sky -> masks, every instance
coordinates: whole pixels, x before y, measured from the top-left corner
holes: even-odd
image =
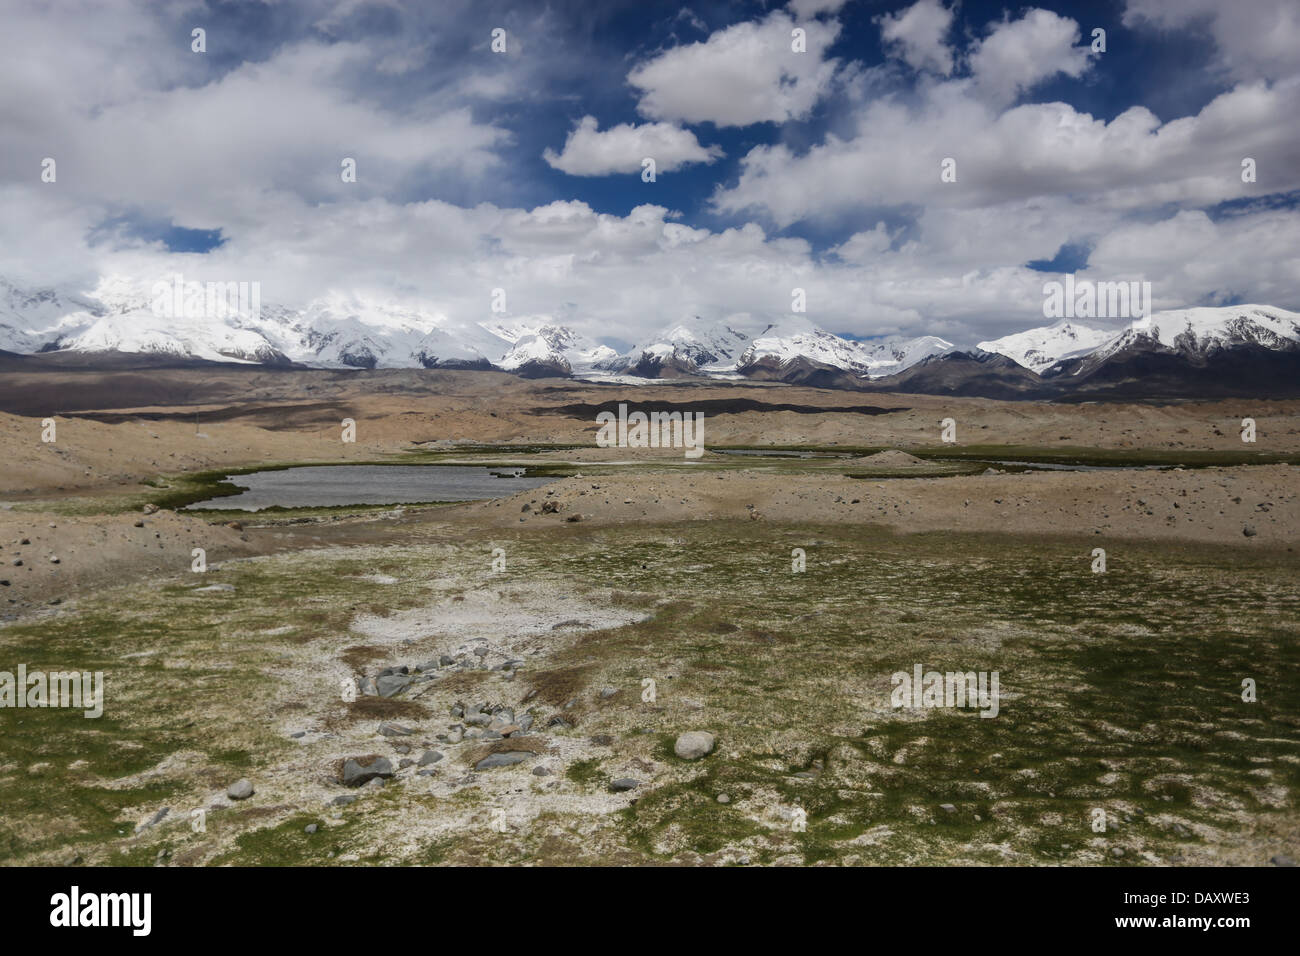
[[[1069,271],[1092,281],[1150,281],[1156,309],[1258,302],[1300,311],[1300,4],[1292,0],[1112,0],[1027,6],[953,1],[794,0],[788,3],[439,0],[435,2],[32,2],[5,0],[0,19],[0,277],[27,288],[55,286],[90,292],[106,276],[261,282],[262,300],[300,308],[317,297],[422,309],[441,316],[490,322],[494,290],[504,290],[508,318],[557,321],[620,348],[679,322],[757,327],[790,316],[794,288],[805,290],[808,321],[846,336],[937,335],[963,345],[1043,323],[1043,284]],[[345,159],[355,160],[355,183],[341,175]],[[42,180],[45,159],[55,160],[54,182]]]

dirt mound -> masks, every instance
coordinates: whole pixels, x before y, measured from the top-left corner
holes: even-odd
[[[848,464],[880,467],[908,467],[926,464],[925,460],[896,449],[890,449],[868,456],[852,459]]]

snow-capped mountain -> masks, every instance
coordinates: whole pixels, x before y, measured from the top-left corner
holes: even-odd
[[[694,321],[673,324],[635,346],[625,356],[625,370],[632,374],[652,377],[702,373],[723,375],[734,372],[741,356],[750,343],[750,335],[726,323],[708,324],[696,317]]]
[[[1117,332],[1066,320],[979,344],[979,349],[1002,354],[1043,376],[1058,374],[1068,364],[1073,375],[1099,367],[1114,356],[1135,351],[1175,354],[1196,361],[1219,351],[1247,345],[1282,351],[1300,348],[1300,314],[1264,305],[1224,306],[1162,311],[1136,320]]]
[[[822,329],[800,316],[792,316],[774,324],[765,324],[752,333],[737,328],[739,321],[716,324],[676,323],[632,349],[627,356],[627,369],[641,375],[702,374],[723,377],[752,376],[786,378],[786,372],[805,371],[811,368],[844,372],[854,376],[879,376],[893,373],[925,358],[952,348],[952,344],[933,336],[907,340],[895,337],[876,342],[852,341]]]
[[[1114,330],[1087,326],[1071,320],[1062,320],[1052,325],[1032,329],[977,344],[979,349],[1004,355],[1039,374],[1061,360],[1090,352],[1116,335]]]
[[[742,314],[711,322],[696,317],[671,324],[623,354],[545,315],[477,321],[451,316],[425,305],[330,291],[299,308],[235,298],[214,312],[212,298],[201,293],[194,308],[178,286],[169,306],[155,285],[112,275],[101,279],[90,295],[75,289],[29,289],[0,278],[0,350],[11,352],[143,353],[189,360],[330,368],[494,368],[527,377],[566,376],[598,381],[686,376],[773,381],[819,386],[973,394],[1049,396],[1110,390],[1127,394],[1213,394],[1286,391],[1300,366],[1300,313],[1263,305],[1184,309],[1155,313],[1118,330],[1067,320],[982,342],[973,353],[935,336],[857,341],[833,334],[800,315],[785,316],[773,323]]]
[[[592,342],[570,328],[544,320],[524,320],[484,325],[486,330],[512,345],[496,366],[509,371],[533,370],[537,374],[549,369],[558,374],[581,374],[610,369],[620,365],[620,356],[614,348]]]

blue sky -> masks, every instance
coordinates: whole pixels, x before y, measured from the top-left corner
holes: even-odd
[[[1099,280],[1151,280],[1158,308],[1253,301],[1300,309],[1300,6],[1288,0],[1120,0],[1015,6],[992,2],[825,0],[761,3],[253,2],[164,5],[118,0],[69,12],[23,0],[6,6],[0,50],[0,191],[8,216],[0,275],[91,290],[107,275],[145,278],[172,270],[224,280],[259,279],[271,299],[298,306],[324,295],[409,308],[451,321],[478,321],[491,288],[510,290],[512,319],[565,321],[613,342],[632,343],[675,321],[759,326],[788,317],[791,288],[807,288],[811,322],[849,336],[936,334],[963,344],[1039,323],[1043,281],[1068,270]],[[57,183],[38,179],[44,157],[58,159]],[[343,158],[357,160],[357,182],[340,181]],[[940,181],[942,159],[956,160],[956,182]],[[654,183],[639,174],[646,155],[659,164]],[[1105,52],[1091,50],[1093,28],[1106,30]],[[192,50],[193,28],[205,29],[206,50]],[[506,31],[505,53],[490,48],[496,28]],[[1254,159],[1257,179],[1243,182],[1240,165]],[[789,48],[797,29],[807,48]]]

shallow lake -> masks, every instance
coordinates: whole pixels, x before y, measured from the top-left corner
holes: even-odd
[[[409,465],[339,465],[335,466],[303,466],[231,476],[228,480],[245,491],[238,495],[214,498],[192,504],[190,508],[255,511],[276,506],[287,508],[458,501],[503,497],[551,483],[553,478],[523,477],[521,468],[491,468],[475,466]]]

